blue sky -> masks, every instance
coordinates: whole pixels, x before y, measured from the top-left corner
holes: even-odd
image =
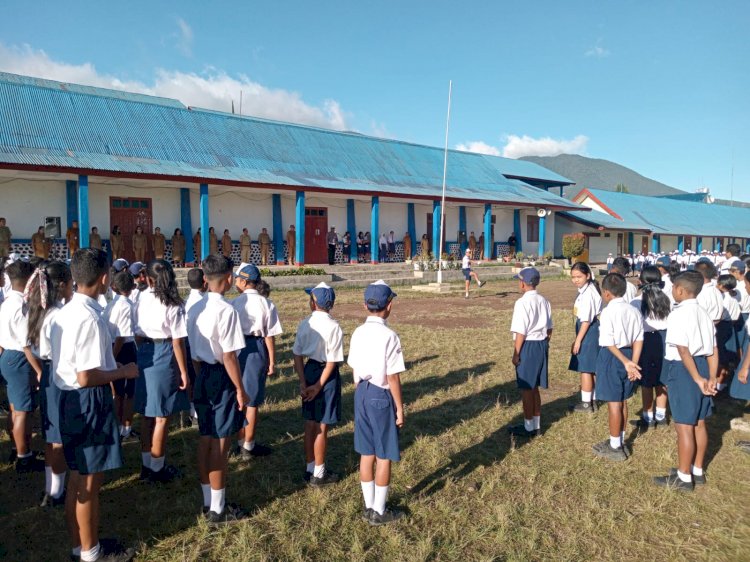
[[[654,179],[688,191],[706,185],[715,195],[728,198],[734,161],[734,198],[750,200],[750,8],[745,1],[563,2],[352,1],[216,2],[36,2],[5,0],[0,25],[0,70],[176,97],[186,104],[227,110],[243,96],[243,113],[361,132],[439,146],[443,145],[448,79],[454,82],[450,145],[512,156],[572,152],[616,161]]]

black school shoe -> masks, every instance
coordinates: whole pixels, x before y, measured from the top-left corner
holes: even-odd
[[[638,419],[630,421],[630,424],[635,426],[640,429],[644,430],[655,429],[657,425],[655,418],[648,420],[644,419],[643,417],[639,417]]]
[[[693,482],[695,486],[702,486],[706,484],[706,478],[705,473],[699,476],[692,473]],[[678,468],[671,468],[669,472],[669,477],[677,477]]]
[[[309,482],[313,475],[313,472],[309,471],[305,471],[303,478],[303,479],[305,483],[309,483]]]
[[[586,413],[593,414],[596,410],[596,406],[594,402],[587,402],[581,401],[575,405],[571,408],[573,412],[578,413]]]
[[[44,493],[42,499],[40,503],[40,507],[45,508],[52,508],[57,507],[64,506],[66,497],[66,491],[64,490],[62,494],[57,498],[55,498],[48,493]]]
[[[308,485],[315,488],[333,484],[339,481],[339,476],[335,473],[331,472],[325,469],[323,475],[320,477],[311,476],[308,482]]]
[[[141,467],[141,471],[139,477],[139,481],[144,482],[150,481],[150,476],[152,472],[152,470],[148,467],[142,465]]]
[[[621,446],[617,448],[612,448],[608,439],[591,447],[596,456],[610,460],[620,462],[628,459],[628,455],[624,447]]]
[[[17,474],[26,474],[36,472],[41,472],[45,470],[45,464],[43,460],[39,459],[32,453],[31,456],[24,458],[17,458],[15,462],[15,470]]]
[[[234,504],[225,504],[224,510],[220,513],[218,513],[209,510],[205,516],[206,520],[209,525],[220,525],[240,521],[247,518],[249,514]]]
[[[149,482],[162,484],[171,482],[171,481],[179,478],[182,476],[181,472],[177,467],[170,465],[165,465],[161,470],[157,471],[150,470],[148,477]]]
[[[375,510],[371,509],[369,519],[368,521],[370,525],[375,526],[383,525],[397,521],[405,516],[404,512],[386,507],[383,514],[378,514]]]
[[[371,515],[371,513],[374,511],[370,508],[365,508],[363,511],[361,516],[362,520],[369,523]]]
[[[667,476],[653,477],[653,482],[658,486],[665,487],[669,489],[684,492],[690,492],[694,491],[694,484],[692,480],[689,482],[683,482],[677,475],[677,471],[675,470],[673,475],[671,471]]]
[[[249,461],[256,457],[264,457],[269,455],[273,452],[272,448],[260,443],[256,443],[253,448],[254,449],[248,450],[244,447],[238,448],[240,449],[239,454],[242,461]]]
[[[526,430],[524,424],[512,426],[511,425],[508,429],[509,434],[518,437],[530,439],[537,437],[541,434],[540,430],[534,430],[530,431]]]

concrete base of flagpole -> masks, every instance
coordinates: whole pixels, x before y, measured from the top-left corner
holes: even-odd
[[[421,292],[438,293],[451,293],[454,289],[450,284],[446,283],[428,283],[430,284],[416,285],[411,287],[412,290]]]

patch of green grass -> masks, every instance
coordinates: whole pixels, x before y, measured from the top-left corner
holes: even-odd
[[[392,324],[400,335],[409,369],[402,377],[407,421],[401,433],[402,461],[394,465],[391,501],[409,510],[409,518],[391,527],[371,528],[360,519],[362,502],[353,443],[353,388],[350,369],[344,368],[343,423],[331,432],[328,465],[343,475],[343,482],[319,491],[303,487],[302,426],[291,354],[296,323],[307,314],[307,296],[301,291],[273,293],[286,333],[278,339],[279,375],[270,381],[258,431],[259,439],[274,446],[274,455],[245,464],[231,460],[227,499],[253,511],[249,521],[211,530],[199,519],[200,499],[195,460],[197,429],[174,429],[168,443],[168,461],[183,468],[186,478],[165,486],[141,485],[137,480],[140,458],[138,444],[125,446],[126,468],[109,474],[101,497],[102,537],[116,535],[139,546],[139,560],[179,561],[232,560],[646,560],[747,560],[750,549],[750,487],[747,480],[750,458],[732,445],[742,436],[729,432],[729,419],[743,414],[744,405],[727,399],[718,400],[717,413],[708,421],[711,437],[707,486],[685,496],[654,487],[650,480],[676,464],[676,445],[672,427],[629,437],[634,457],[618,465],[593,457],[591,445],[607,436],[606,409],[590,416],[568,414],[568,405],[577,399],[578,376],[566,370],[573,333],[570,305],[574,293],[570,282],[544,281],[541,291],[553,299],[555,327],[550,356],[550,390],[543,391],[542,424],[545,435],[529,443],[511,440],[505,428],[523,419],[511,363],[510,311],[491,307],[492,298],[516,299],[515,282],[495,282],[455,314],[491,317],[490,327],[458,329],[430,326],[430,318],[449,314],[444,295],[415,294],[401,288],[397,302],[424,303],[424,323]],[[44,475],[17,476],[9,465],[0,468],[0,556],[8,560],[66,560],[67,544],[63,513],[36,507]],[[362,290],[339,290],[337,306],[361,303]],[[348,311],[341,323],[348,338],[362,319]],[[630,400],[631,419],[641,408],[638,394]],[[0,444],[4,456],[9,446],[6,436]]]

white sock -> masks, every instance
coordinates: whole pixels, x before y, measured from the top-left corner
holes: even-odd
[[[255,440],[251,440],[253,441],[244,441],[242,447],[243,445],[243,448],[249,451],[252,451],[255,445]]]
[[[87,551],[81,550],[80,555],[80,560],[83,562],[92,562],[96,561],[99,557],[101,549],[99,542],[91,549]]]
[[[364,499],[366,509],[370,509],[373,507],[375,492],[375,485],[374,480],[369,482],[361,482],[361,487]]]
[[[652,421],[654,419],[654,415],[652,411],[650,410],[644,410],[642,415],[644,420],[648,422]]]
[[[690,474],[685,474],[681,472],[678,469],[677,474],[679,478],[682,482],[691,482],[692,478]]]
[[[655,419],[658,421],[663,421],[666,417],[666,408],[664,408],[656,407]]]
[[[318,478],[323,476],[325,472],[325,464],[321,464],[323,465],[314,465],[313,476]]]
[[[315,465],[314,461],[313,461],[306,463],[306,472],[313,473],[315,469]]]
[[[384,513],[389,487],[390,486],[379,486],[375,485],[374,492],[374,497],[372,509],[381,515]]]
[[[28,458],[32,456],[32,452],[30,451],[25,454],[18,454],[16,455],[18,459],[23,459]]]
[[[64,490],[64,486],[65,478],[66,473],[56,474],[53,472],[51,472],[51,482],[50,489],[49,493],[53,498],[58,499],[62,494]]]
[[[696,467],[693,465],[691,465],[691,471],[694,476],[702,476],[703,474],[703,469],[701,468]]]
[[[165,462],[165,454],[161,457],[151,457],[151,468],[153,472],[158,472],[164,468]]]
[[[614,449],[620,448],[621,444],[621,440],[620,436],[610,436],[610,447]]]
[[[581,391],[581,398],[582,402],[591,402],[592,396],[592,392],[586,391]]]
[[[211,489],[210,484],[201,484],[201,488],[203,499],[203,506],[208,508],[211,504]]]
[[[152,461],[151,453],[149,452],[142,452],[142,465],[147,468],[151,469]]]
[[[195,408],[193,403],[191,401],[190,406],[190,416],[195,419],[199,418],[198,417],[197,412]]]
[[[526,431],[533,431],[534,427],[534,420],[532,419],[524,419],[524,427]]]
[[[52,468],[49,466],[45,466],[45,486],[44,490],[46,494],[50,494],[51,488]]]
[[[210,510],[218,514],[222,513],[224,509],[225,505],[225,488],[218,490],[210,489]]]
[[[540,416],[534,416],[533,418],[534,428],[532,429],[536,430],[540,430],[541,423],[540,420],[541,419]]]

